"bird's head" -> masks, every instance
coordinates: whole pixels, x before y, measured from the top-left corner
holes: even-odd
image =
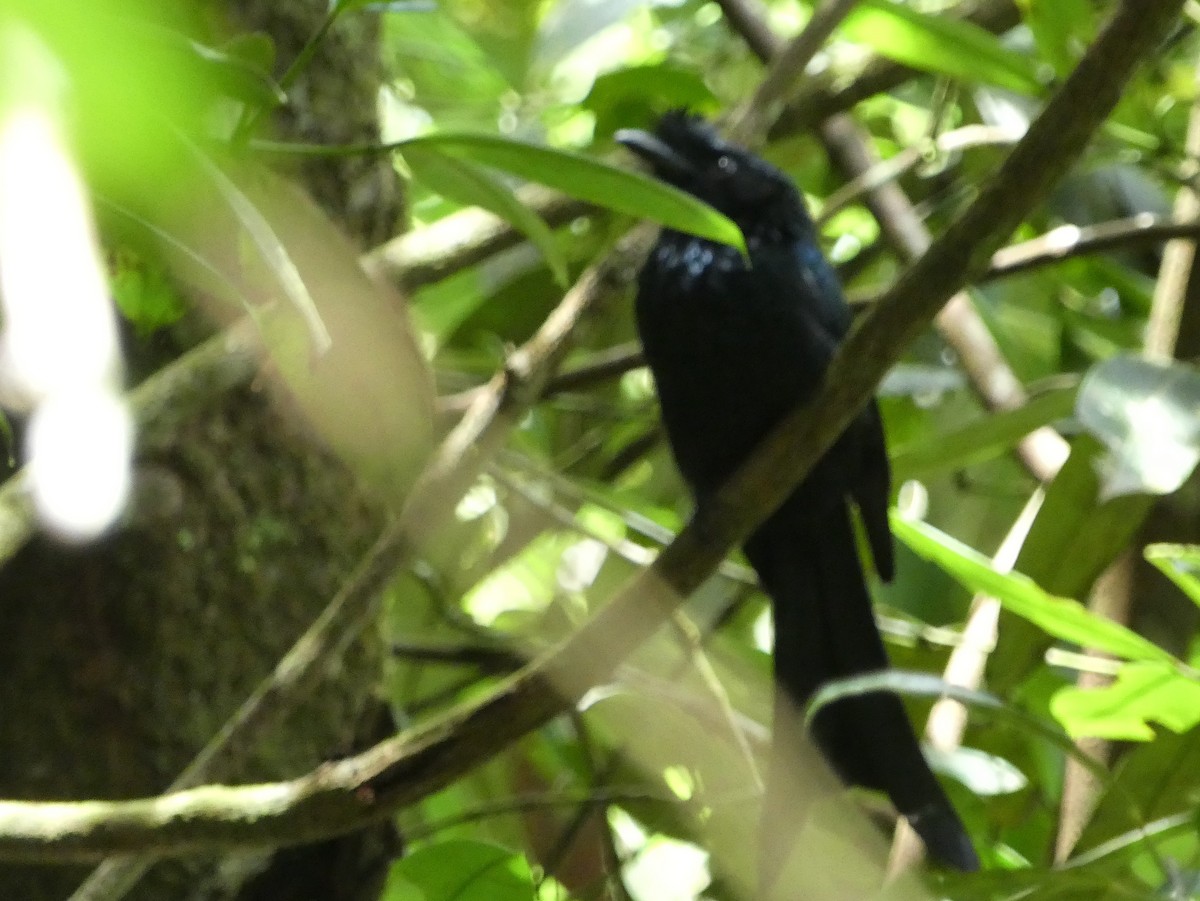
[[[616,132],[615,139],[650,165],[654,174],[662,180],[701,199],[740,224],[767,219],[790,216],[803,207],[794,185],[782,172],[745,149],[723,140],[706,120],[684,111],[671,111],[662,116],[654,132],[626,129]]]

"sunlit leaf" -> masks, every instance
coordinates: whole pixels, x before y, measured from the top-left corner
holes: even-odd
[[[1050,595],[1023,574],[997,572],[986,557],[924,522],[913,522],[893,514],[890,522],[895,535],[918,555],[933,562],[968,589],[994,597],[1007,609],[1037,626],[1050,635],[1067,642],[1107,652],[1125,659],[1173,664],[1177,662],[1168,652],[1116,622],[1092,613],[1076,601]]]
[[[589,93],[582,102],[583,107],[592,111],[596,117],[594,133],[596,138],[610,138],[618,128],[641,128],[651,126],[656,115],[665,109],[683,107],[697,111],[706,111],[714,105],[716,99],[701,74],[693,68],[666,63],[620,68],[605,73],[596,78]]]
[[[490,172],[468,161],[444,154],[436,150],[409,146],[405,152],[405,158],[417,179],[424,182],[434,191],[459,203],[478,206],[494,213],[512,224],[528,237],[542,253],[560,286],[565,288],[568,282],[566,262],[544,220],[517,199],[514,193]]]
[[[554,0],[554,2],[538,4],[544,11],[537,28],[533,52],[538,64],[554,71],[556,76],[575,65],[587,65],[591,60],[587,51],[589,43],[601,39],[605,32],[627,19],[632,11],[645,6],[644,0],[607,0],[600,2],[593,0]]]
[[[1097,15],[1095,7],[1087,0],[1016,0],[1023,18],[1044,58],[1052,65],[1059,76],[1066,76],[1075,65],[1094,36]]]
[[[908,6],[883,0],[863,0],[843,22],[842,32],[851,39],[867,45],[881,55],[921,70],[943,74],[973,83],[989,83],[1026,94],[1041,95],[1042,89],[1035,64],[1028,55],[1005,48],[996,37],[977,25],[965,21],[920,13]]]
[[[494,135],[443,132],[405,141],[398,148],[402,154],[412,147],[426,148],[469,159],[560,190],[571,196],[634,216],[651,219],[673,228],[744,249],[744,243],[739,229],[727,218],[684,192],[637,172],[619,168],[581,154]]]
[[[395,863],[389,872],[386,886],[381,896],[382,901],[531,901],[536,889],[533,873],[525,857],[500,846],[470,840],[453,840],[418,849]]]
[[[519,612],[542,612],[554,599],[559,589],[558,576],[562,555],[575,542],[575,536],[566,533],[549,531],[540,535],[520,552],[492,571],[465,594],[462,601],[464,609],[482,623],[491,624],[504,615]]]
[[[1065,687],[1055,694],[1051,704],[1052,713],[1074,738],[1095,737],[1113,740],[1149,741],[1156,736],[1151,723],[1158,723],[1180,734],[1200,723],[1200,682],[1166,663],[1129,663],[1121,668],[1113,684],[1097,688]]]
[[[1116,356],[1093,367],[1083,379],[1076,401],[1076,416],[1083,426],[1105,445],[1109,452],[1102,464],[1103,486],[1102,497],[1109,498],[1129,494],[1165,494],[1173,492],[1186,480],[1200,460],[1200,371],[1180,363],[1162,364],[1131,355]]]

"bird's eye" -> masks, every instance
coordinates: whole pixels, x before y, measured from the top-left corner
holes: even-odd
[[[727,155],[721,155],[717,161],[717,167],[723,174],[731,175],[737,171],[737,165],[734,159]]]

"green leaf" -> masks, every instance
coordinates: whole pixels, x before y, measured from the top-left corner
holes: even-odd
[[[434,191],[461,204],[478,206],[494,213],[509,222],[529,238],[542,253],[558,284],[565,288],[569,281],[566,261],[557,244],[551,231],[542,218],[518,200],[514,193],[489,171],[471,163],[443,153],[435,148],[429,149],[417,146],[406,149],[405,158],[417,179],[424,182]]]
[[[620,128],[639,128],[652,126],[657,113],[666,108],[685,107],[692,110],[712,110],[716,105],[716,98],[697,68],[668,63],[624,67],[601,74],[595,79],[589,92],[582,102],[582,107],[591,111],[595,117],[594,138],[607,140]]]
[[[447,341],[491,296],[488,285],[476,266],[420,289],[411,300],[411,310],[422,332],[432,340],[434,349],[440,351]]]
[[[950,469],[958,469],[983,462],[1006,452],[1033,430],[1071,415],[1077,390],[1073,387],[1052,390],[1036,396],[1019,408],[989,415],[965,427],[907,444],[892,453],[891,461],[894,475],[898,483],[908,479],[921,478]]]
[[[411,148],[435,150],[445,154],[468,159],[558,189],[571,196],[633,216],[651,219],[669,227],[733,246],[745,252],[745,246],[740,230],[726,217],[686,193],[642,174],[622,169],[578,153],[488,134],[443,132],[401,142],[396,148],[403,154]]]
[[[478,621],[490,625],[506,615],[544,611],[552,602],[559,591],[558,575],[563,554],[577,539],[569,533],[549,530],[540,534],[519,552],[491,571],[465,593],[462,599],[463,609]]]
[[[988,83],[1033,96],[1040,96],[1043,92],[1036,66],[1028,56],[1005,48],[996,37],[980,27],[969,22],[920,13],[906,6],[884,0],[863,0],[842,23],[842,32],[851,39],[867,45],[881,55],[918,69],[942,74],[972,83]]]
[[[1051,712],[1073,738],[1094,737],[1116,740],[1150,741],[1156,736],[1150,723],[1156,722],[1180,734],[1200,723],[1200,684],[1169,665],[1158,663],[1131,663],[1121,667],[1113,685],[1085,689],[1069,686],[1059,690],[1051,701]]]
[[[895,535],[918,555],[934,563],[971,591],[995,597],[1006,609],[1032,623],[1053,637],[1081,646],[1107,652],[1123,659],[1155,662],[1170,665],[1179,663],[1171,654],[1121,625],[1092,613],[1076,601],[1050,595],[1023,574],[997,572],[987,558],[926,523],[909,521],[893,513],[891,523]]]
[[[1178,816],[1187,820],[1184,827],[1193,838],[1197,835],[1194,804],[1190,803],[1200,789],[1200,730],[1194,729],[1180,735],[1163,730],[1153,742],[1136,744],[1121,750],[1119,766],[1115,767],[1113,788],[1099,797],[1073,855],[1083,852],[1082,858],[1127,863],[1151,850],[1151,844],[1160,846],[1178,827]],[[1137,798],[1137,805],[1130,805],[1129,798]]]
[[[145,39],[139,49],[160,64],[178,63],[190,79],[210,84],[222,92],[252,106],[271,110],[286,102],[286,96],[262,62],[273,59],[273,47],[265,36],[244,36],[220,49],[201,43],[176,30],[144,22],[137,22],[135,33]]]
[[[122,250],[117,253],[115,269],[109,282],[114,299],[123,315],[133,323],[139,335],[144,337],[181,319],[187,311],[187,307],[164,269],[146,260],[140,259],[132,252]]]
[[[1074,67],[1092,40],[1096,30],[1097,12],[1089,0],[1017,0],[1017,4],[1043,58],[1053,65],[1057,74],[1065,77]]]
[[[1144,550],[1145,558],[1171,580],[1194,603],[1200,606],[1200,545],[1184,545],[1160,543],[1147,546]]]
[[[273,71],[276,59],[276,49],[273,39],[265,32],[258,31],[234,35],[221,45],[221,51],[262,73],[269,73]]]
[[[1054,595],[1071,596],[1085,593],[1104,568],[1129,544],[1150,507],[1150,499],[1143,495],[1129,495],[1100,503],[1097,465],[1104,448],[1086,433],[1073,439],[1069,459],[1045,491],[1045,497],[1020,552],[1016,567]],[[1001,694],[1016,690],[1018,684],[1039,666],[1050,641],[1046,635],[1026,621],[1011,619],[1002,624],[1000,639],[989,663],[990,685]]]
[[[192,41],[187,41],[188,46],[200,68],[211,73],[213,83],[221,90],[252,105],[268,109],[272,109],[286,102],[286,96],[280,86],[274,82],[269,73],[241,56]]]
[[[532,871],[524,856],[494,844],[465,840],[453,840],[418,849],[392,866],[381,899],[385,901],[529,901],[535,896],[536,886]]]

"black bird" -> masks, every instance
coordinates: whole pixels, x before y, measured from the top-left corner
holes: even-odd
[[[749,262],[735,248],[668,229],[663,231],[640,274],[636,306],[637,325],[658,390],[665,427],[677,465],[700,504],[719,487],[786,413],[815,393],[838,346],[851,326],[851,315],[835,275],[819,247],[815,228],[794,185],[782,172],[746,150],[722,140],[705,121],[678,110],[662,117],[654,133],[624,130],[616,138],[645,161],[659,178],[700,198],[733,220],[746,236]],[[889,661],[874,621],[852,521],[851,503],[858,509],[877,572],[886,581],[894,575],[893,544],[887,517],[890,475],[879,411],[872,401],[782,506],[754,532],[743,548],[772,602],[775,628],[774,665],[776,682],[800,710],[827,681],[885,669]],[[812,726],[816,743],[845,782],[885,792],[922,838],[931,856],[944,865],[972,871],[980,865],[963,825],[923,757],[912,726],[897,695],[880,692],[848,698],[822,709]],[[786,749],[772,757],[787,762]],[[775,779],[768,777],[768,804]]]

